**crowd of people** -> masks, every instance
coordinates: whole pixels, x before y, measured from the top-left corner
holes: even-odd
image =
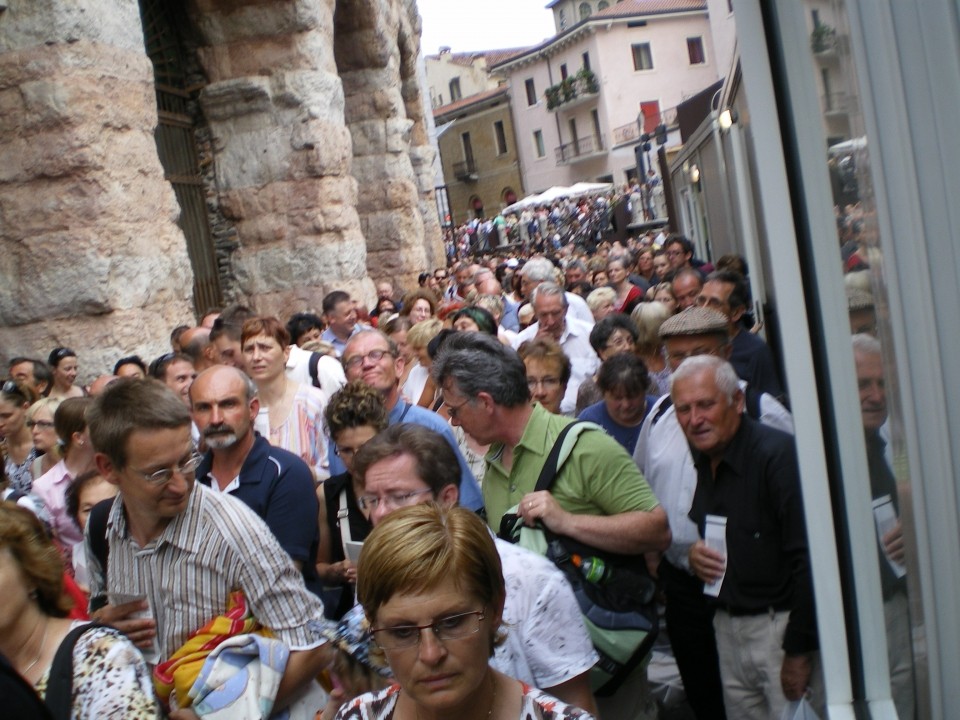
[[[20,684],[24,717],[42,717],[66,697],[69,718],[209,717],[405,718],[658,718],[778,718],[786,703],[803,700],[822,711],[822,683],[804,516],[786,385],[755,320],[744,260],[726,255],[712,265],[699,261],[682,235],[651,234],[587,248],[576,234],[555,235],[561,219],[545,209],[518,219],[526,238],[508,252],[482,250],[420,275],[417,288],[382,280],[370,309],[340,289],[327,294],[318,313],[303,310],[281,320],[235,304],[171,330],[170,351],[149,361],[127,354],[109,368],[83,368],[84,349],[53,348],[46,359],[12,356],[0,397],[3,470],[0,479],[0,585],[9,592],[0,609],[0,649],[6,690]],[[850,309],[875,497],[897,504],[883,450],[886,409],[872,303],[862,287],[850,282]],[[891,618],[905,609],[902,536],[897,522],[878,539]],[[659,646],[674,658],[687,702],[666,708],[647,679],[647,661],[662,624]],[[582,229],[608,200],[557,204]],[[619,658],[604,642],[627,626],[598,618],[630,617],[631,651]],[[906,690],[896,701],[902,717],[912,717]],[[899,663],[896,683],[911,684],[909,666]]]

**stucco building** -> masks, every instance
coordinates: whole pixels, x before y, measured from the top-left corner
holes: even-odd
[[[652,132],[659,123],[672,124],[672,109],[682,101],[718,80],[726,73],[715,54],[707,5],[704,0],[625,0],[602,7],[603,2],[552,2],[551,6],[559,33],[548,41],[491,66],[493,71],[503,75],[509,83],[520,163],[527,192],[588,180],[623,183],[635,174],[636,162],[634,151],[642,132]],[[672,134],[667,144],[674,145],[679,139]]]

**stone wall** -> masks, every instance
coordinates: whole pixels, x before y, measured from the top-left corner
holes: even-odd
[[[178,211],[172,188],[164,181],[152,134],[157,121],[151,65],[145,55],[136,0],[88,0],[66,3],[49,0],[11,0],[0,16],[0,354],[3,360],[21,354],[45,357],[56,344],[77,349],[84,379],[105,371],[123,354],[137,352],[149,357],[168,348],[169,329],[192,318],[190,302],[192,279],[183,236],[175,223]]]
[[[358,210],[367,245],[369,274],[375,279],[392,279],[408,287],[416,287],[417,274],[434,266],[443,255],[433,193],[432,153],[426,128],[422,92],[417,79],[416,61],[419,50],[419,20],[413,0],[340,0],[335,17],[334,51],[345,94],[345,119],[353,140],[353,174],[362,190]]]
[[[303,309],[319,309],[324,294],[343,288],[366,304],[375,297],[372,279],[390,278],[413,287],[418,273],[443,261],[433,190],[432,159],[416,62],[419,49],[419,19],[414,0],[168,0],[185,5],[191,47],[204,82],[198,98],[204,121],[197,139],[210,207],[221,215],[214,228],[225,301],[246,300],[262,312],[284,316]],[[191,320],[191,274],[174,194],[163,176],[152,134],[157,118],[150,61],[146,57],[137,0],[13,0],[0,15],[0,224],[0,353],[43,355],[56,344],[75,345],[90,376],[104,371],[118,356],[136,351],[149,358],[166,349],[170,328]]]

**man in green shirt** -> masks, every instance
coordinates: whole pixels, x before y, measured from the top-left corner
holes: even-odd
[[[629,454],[611,437],[599,431],[582,432],[549,491],[533,491],[545,461],[560,432],[572,419],[550,414],[538,405],[531,405],[524,365],[517,353],[491,337],[476,333],[458,333],[445,344],[434,363],[434,376],[442,391],[453,425],[460,425],[480,444],[490,444],[483,487],[484,502],[489,525],[496,530],[505,511],[518,504],[518,514],[531,526],[539,520],[557,535],[565,536],[601,550],[624,555],[639,555],[648,551],[663,551],[670,545],[670,533],[666,515]]]

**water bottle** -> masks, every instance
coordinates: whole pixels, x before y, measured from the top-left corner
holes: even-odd
[[[601,558],[593,557],[581,558],[575,555],[573,561],[578,568],[585,579],[593,584],[600,585],[608,583],[613,578],[613,568],[607,565]]]

